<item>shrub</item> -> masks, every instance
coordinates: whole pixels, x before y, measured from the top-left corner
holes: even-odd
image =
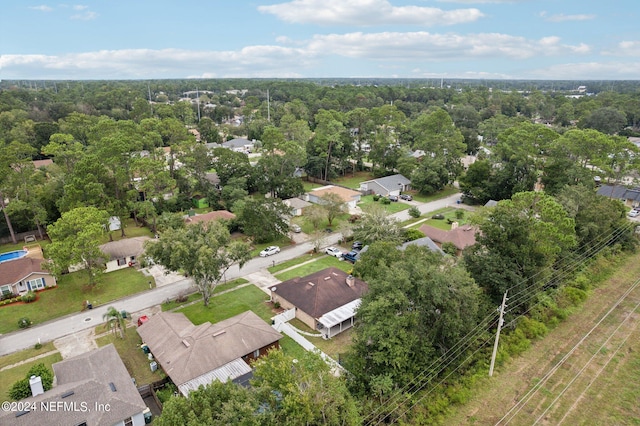
[[[416,229],[406,229],[403,234],[404,240],[406,242],[416,240],[425,236],[424,233]]]
[[[187,301],[188,300],[188,296],[185,292],[181,293],[177,296],[176,295],[175,302],[178,303],[183,303]]]
[[[19,328],[24,329],[29,327],[33,324],[32,323],[27,317],[23,317],[18,320],[18,324]]]
[[[388,198],[384,197],[382,198],[381,198],[380,202],[385,205],[387,205],[391,203],[391,202]]]
[[[415,218],[419,218],[420,217],[422,213],[420,211],[416,206],[413,206],[409,208],[408,213],[411,217]]]
[[[34,346],[35,349],[37,350],[42,348],[42,344],[40,343],[36,343]]]
[[[31,396],[31,391],[29,381],[30,376],[41,376],[44,391],[48,391],[52,388],[53,378],[53,372],[42,363],[38,363],[30,368],[25,378],[17,381],[11,387],[9,391],[9,396],[14,400],[20,400]]]
[[[18,296],[19,295],[9,292],[3,292],[0,297],[1,302],[2,301],[12,299]]]
[[[455,217],[459,220],[463,218],[464,218],[465,213],[464,210],[458,209],[455,212]]]
[[[445,219],[444,218],[444,215],[440,214],[435,214],[431,216],[432,219],[441,220]]]
[[[373,195],[373,201],[376,202],[381,198],[380,196],[376,194],[377,195]]]
[[[277,300],[274,304],[274,308],[279,309],[281,306],[280,302],[278,301]]]
[[[21,296],[21,301],[26,303],[30,303],[36,300],[36,295],[32,290]]]
[[[355,214],[353,215],[351,215],[348,220],[350,223],[354,223],[360,220],[362,216]]]
[[[443,252],[447,254],[452,256],[456,256],[457,254],[457,249],[455,245],[451,242],[443,242],[441,248]]]

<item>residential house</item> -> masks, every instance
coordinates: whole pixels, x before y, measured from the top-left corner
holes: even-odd
[[[364,192],[377,194],[383,196],[395,195],[398,196],[402,192],[408,190],[410,187],[410,180],[400,174],[388,176],[385,177],[367,181],[360,183],[360,190]]]
[[[49,425],[74,425],[97,426],[105,425],[124,426],[140,426],[145,424],[145,414],[149,411],[112,343],[103,347],[57,363],[52,366],[55,378],[53,388],[45,392],[39,377],[30,380],[33,395],[19,402],[25,406],[29,405],[35,408],[29,411],[17,411],[4,410],[0,412],[0,423],[14,426]]]
[[[29,291],[35,291],[50,287],[53,287],[57,285],[55,277],[41,266],[46,260],[27,257],[0,262],[0,294],[10,293],[13,294],[23,294]]]
[[[443,255],[445,254],[441,249],[431,238],[427,237],[423,237],[418,239],[406,242],[399,246],[398,247],[399,250],[404,251],[409,246],[426,247],[433,252],[438,253]]]
[[[428,237],[435,242],[437,246],[441,248],[444,243],[452,243],[456,248],[459,256],[465,248],[475,244],[476,241],[475,236],[477,229],[469,225],[457,226],[448,231],[426,225],[423,225],[418,229]]]
[[[283,203],[290,207],[292,216],[302,216],[305,208],[311,205],[309,202],[296,197],[283,200]]]
[[[338,195],[344,202],[346,207],[351,209],[355,208],[361,197],[361,192],[342,187],[331,185],[316,188],[306,194],[309,202],[317,204],[322,204],[322,197],[330,193]]]
[[[207,322],[196,326],[182,313],[163,312],[151,317],[136,330],[162,368],[185,397],[201,385],[206,385],[216,380],[223,382],[230,380],[241,380],[252,372],[250,362],[266,354],[269,350],[279,348],[279,341],[283,336],[250,310],[215,324]]]
[[[630,189],[622,185],[602,185],[597,189],[597,194],[622,201],[627,207],[631,207],[635,208],[640,206],[640,188]]]
[[[104,244],[99,246],[100,250],[108,256],[108,258],[105,263],[106,268],[104,272],[110,272],[132,266],[136,263],[138,258],[144,253],[144,245],[147,240],[149,240],[149,237],[133,237],[110,242]]]
[[[297,277],[270,287],[271,293],[271,300],[278,303],[285,309],[295,309],[295,316],[309,327],[322,333],[324,338],[330,338],[353,326],[355,319],[355,314],[362,296],[368,289],[368,285],[363,281],[335,267],[331,267],[304,277]]]
[[[201,214],[199,214],[185,218],[185,224],[192,224],[202,222],[207,223],[213,221],[227,220],[228,221],[235,219],[236,215],[226,210],[219,210]]]
[[[236,152],[251,153],[255,148],[256,139],[250,141],[250,140],[243,138],[236,138],[229,140],[220,144],[221,146],[232,150]]]

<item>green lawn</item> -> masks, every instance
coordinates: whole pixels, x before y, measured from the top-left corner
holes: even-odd
[[[464,212],[464,215],[461,220],[456,217],[456,213],[459,209],[450,207],[448,208],[440,209],[423,216],[429,218],[429,219],[421,223],[420,226],[424,224],[437,228],[445,230],[451,230],[451,225],[448,221],[448,219],[452,221],[457,221],[459,225],[463,225],[468,223],[472,213],[465,210],[460,210]],[[441,220],[430,218],[436,214],[442,214],[445,218]]]
[[[119,298],[144,291],[149,289],[149,282],[155,287],[154,279],[144,275],[132,267],[104,274],[103,274],[99,283],[93,286],[86,285],[86,274],[82,271],[64,275],[58,281],[58,286],[38,293],[38,301],[28,304],[17,304],[0,307],[0,333],[4,334],[18,329],[17,320],[22,317],[28,317],[35,325],[61,316],[81,311],[83,307],[83,301],[88,300],[95,306],[107,304]]]
[[[174,300],[161,304],[162,311],[168,311],[179,307],[186,304],[202,299],[202,295],[199,293],[193,293],[188,296],[186,302],[177,302]],[[214,295],[225,291],[230,290],[238,286],[249,282],[243,278],[239,278],[224,284],[219,284],[214,290]]]
[[[321,337],[316,337],[304,336],[319,349],[333,359],[337,361],[339,360],[340,356],[345,354],[349,348],[352,342],[352,336],[353,328],[351,328],[331,338],[326,340]]]
[[[182,312],[196,325],[201,324],[208,321],[214,323],[224,320],[239,314],[248,310],[252,311],[269,323],[274,315],[270,307],[266,302],[269,298],[266,294],[255,286],[251,285],[239,289],[219,296],[212,297],[208,307],[205,307],[203,303],[197,303],[178,310],[177,312]]]
[[[51,243],[47,240],[39,240],[35,243],[26,243],[20,241],[16,244],[12,244],[12,243],[0,245],[0,253],[4,253],[13,251],[22,250],[25,245],[39,244],[43,250]],[[37,232],[35,235],[37,236]]]
[[[41,345],[40,349],[31,348],[27,349],[0,357],[0,369],[5,367],[16,363],[39,355],[56,349],[52,341]]]
[[[5,400],[11,400],[9,397],[8,392],[12,385],[17,381],[25,378],[30,368],[36,364],[43,363],[47,368],[51,369],[52,364],[61,361],[62,357],[60,353],[56,353],[46,357],[0,372],[0,399]]]
[[[359,190],[361,181],[362,182],[370,180],[375,179],[375,178],[370,172],[366,171],[355,172],[355,176],[351,173],[349,173],[345,176],[333,179],[333,182],[337,183],[343,186],[354,189]]]
[[[154,236],[150,229],[145,226],[136,226],[134,220],[129,218],[124,220],[123,222],[126,236],[123,238],[131,238],[135,237],[146,236],[152,238]],[[111,234],[113,241],[117,241],[123,239],[121,236],[121,230],[111,231]],[[110,241],[108,233],[105,233],[100,242],[101,245]]]
[[[100,347],[113,343],[125,366],[131,377],[135,378],[137,387],[147,384],[163,379],[165,375],[160,368],[153,373],[150,368],[150,361],[147,356],[140,347],[142,341],[134,327],[127,327],[124,340],[112,333],[96,339],[96,343]],[[105,326],[98,326],[96,332],[101,333],[105,331]]]
[[[269,267],[268,270],[270,273],[275,274],[280,271],[290,268],[305,262],[320,258],[326,255],[323,253],[313,253],[294,258],[281,263],[275,266]]]
[[[283,337],[280,341],[280,346],[282,350],[286,355],[291,356],[295,358],[301,358],[306,351],[304,348],[297,343],[289,336],[283,335]]]
[[[428,202],[436,200],[447,197],[456,193],[460,192],[458,188],[448,186],[438,193],[426,196],[418,193],[414,191],[409,191],[405,193],[411,194],[414,200],[420,202]]]
[[[349,219],[352,215],[346,213],[339,215],[333,219],[331,227],[328,222],[326,218],[319,224],[318,229],[323,232],[325,229],[329,228],[333,230],[337,230],[340,223]],[[315,231],[312,224],[303,216],[295,222],[300,225],[303,233],[311,234]]]
[[[324,186],[324,185],[303,180],[303,188],[305,192],[308,192],[316,188],[318,188]]]
[[[283,273],[276,275],[276,277],[282,281],[285,281],[295,277],[301,277],[331,267],[335,267],[348,273],[353,269],[353,265],[346,261],[340,261],[336,258],[332,256],[324,255],[324,257],[319,257],[316,261],[305,264]]]
[[[369,195],[365,196],[361,196],[361,200],[357,205],[365,211],[368,205],[377,204],[385,208],[386,211],[390,214],[409,209],[411,206],[408,204],[400,202],[392,202],[388,204],[384,204],[379,201],[373,201],[373,195]]]

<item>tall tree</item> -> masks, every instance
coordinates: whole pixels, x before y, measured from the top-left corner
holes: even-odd
[[[48,226],[47,231],[52,242],[47,249],[48,255],[51,259],[51,269],[54,274],[59,275],[68,270],[70,266],[81,264],[88,277],[89,284],[95,284],[103,266],[103,261],[107,257],[99,248],[101,238],[106,231],[108,224],[109,215],[106,211],[91,207],[79,207],[62,214],[62,217],[53,224]]]
[[[203,296],[204,305],[208,306],[216,286],[224,278],[226,271],[237,262],[240,268],[250,259],[250,248],[248,244],[242,241],[232,239],[226,226],[219,222],[210,222],[206,224],[201,223],[193,224],[181,229],[170,228],[164,231],[161,238],[148,242],[146,248],[146,255],[155,262],[161,264],[171,271],[182,271],[194,280],[195,285]]]
[[[355,240],[361,241],[367,244],[375,242],[391,242],[397,244],[402,243],[402,231],[396,219],[390,216],[383,206],[376,204],[371,204],[363,209],[363,214],[360,219],[353,228],[353,236]]]
[[[279,238],[287,235],[289,228],[289,217],[292,210],[280,200],[272,198],[248,198],[236,203],[241,205],[234,206],[238,219],[237,219],[245,234],[251,237],[258,243],[273,241]]]

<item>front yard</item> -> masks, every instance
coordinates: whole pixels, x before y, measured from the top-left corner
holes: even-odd
[[[14,304],[0,307],[0,335],[19,329],[17,322],[19,318],[26,317],[34,324],[38,324],[69,314],[82,311],[84,301],[89,300],[95,306],[106,304],[122,297],[148,290],[150,284],[155,288],[155,279],[144,275],[132,267],[104,274],[103,274],[99,283],[92,286],[86,285],[86,274],[82,271],[64,275],[58,281],[57,287],[38,292],[38,300],[28,304]]]
[[[350,273],[354,266],[350,262],[338,260],[335,256],[323,255],[311,262],[302,264],[300,266],[275,275],[279,280],[284,281],[297,277],[302,277],[330,267],[335,267],[344,271],[345,272]],[[302,257],[303,261],[310,260]]]
[[[35,365],[40,363],[44,364],[47,368],[51,369],[52,364],[61,361],[62,357],[60,353],[58,352],[47,356],[3,371],[0,374],[0,398],[4,401],[12,400],[11,399],[8,394],[9,390],[14,383],[19,380],[25,378],[30,368]]]
[[[367,206],[374,204],[377,204],[383,207],[390,214],[409,209],[412,206],[403,202],[391,202],[388,204],[384,204],[379,200],[374,202],[373,195],[361,196],[361,200],[357,206],[366,211]]]

